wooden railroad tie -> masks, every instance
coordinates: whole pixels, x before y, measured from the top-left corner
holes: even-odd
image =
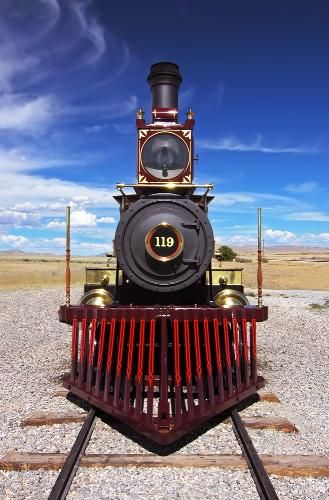
[[[187,455],[179,454],[168,456],[161,456],[149,454],[88,454],[83,456],[80,465],[82,467],[97,467],[101,468],[110,467],[126,467],[130,466],[141,467],[195,467],[199,468],[214,467],[225,469],[236,469],[243,470],[248,468],[247,464],[242,455],[222,455],[218,454],[202,455]],[[321,455],[260,455],[266,470],[270,474],[281,476],[300,477],[312,477],[329,476],[329,458]],[[65,453],[29,453],[9,452],[0,459],[0,470],[11,471],[25,471],[42,469],[49,470],[56,470],[61,469],[67,456]]]
[[[21,424],[22,427],[33,426],[38,426],[73,423],[82,423],[86,417],[86,413],[74,411],[63,413],[53,412],[43,412],[37,413],[24,420]],[[288,419],[279,417],[246,416],[241,418],[246,427],[254,429],[270,430],[274,430],[287,433],[298,432],[298,429]],[[231,421],[228,419],[223,422],[225,425]]]

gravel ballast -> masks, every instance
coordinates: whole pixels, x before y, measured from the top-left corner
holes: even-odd
[[[283,404],[260,402],[244,410],[241,415],[279,416],[288,418],[300,431],[296,434],[250,430],[250,434],[258,452],[274,454],[324,454],[328,456],[328,420],[329,408],[328,396],[329,308],[326,303],[329,299],[329,292],[289,291],[266,290],[263,302],[270,307],[268,322],[258,325],[258,345],[259,371],[267,380],[266,392],[275,392]],[[62,289],[0,292],[1,341],[0,346],[1,379],[0,422],[0,456],[9,451],[54,452],[69,452],[82,424],[70,424],[47,427],[20,427],[21,421],[39,411],[76,411],[77,407],[62,397],[52,397],[62,373],[68,369],[69,362],[70,336],[69,326],[58,323],[57,308],[66,300]],[[202,469],[152,468],[109,468],[103,469],[80,469],[67,499],[129,499],[162,498],[257,499],[257,494],[248,471],[225,471],[213,468]],[[39,470],[31,472],[0,472],[0,499],[46,499],[58,473]],[[280,478],[270,476],[281,499],[321,499],[329,497],[329,478]],[[175,453],[240,453],[230,425],[218,424]],[[87,453],[149,453],[145,448],[124,436],[101,421],[98,421]],[[72,302],[76,301],[79,291],[74,291]]]

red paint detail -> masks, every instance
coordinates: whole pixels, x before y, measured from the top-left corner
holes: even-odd
[[[113,318],[111,321],[110,332],[110,339],[109,343],[107,360],[107,364],[106,368],[107,372],[109,372],[111,367],[112,362],[113,350],[115,333],[116,321],[117,320]]]
[[[72,360],[76,359],[75,358],[76,351],[77,345],[77,318],[73,318],[72,325]]]
[[[84,358],[85,353],[86,335],[87,326],[87,322],[86,318],[84,318],[82,324],[82,335],[81,339],[80,358],[80,363],[82,363]]]
[[[186,375],[188,383],[191,383],[192,373],[191,368],[190,347],[190,341],[189,322],[188,320],[184,320],[184,329],[185,349],[186,370]]]
[[[222,370],[221,358],[220,343],[219,336],[219,332],[218,319],[214,319],[213,323],[214,325],[214,333],[216,356],[217,366],[220,371]]]
[[[150,333],[149,350],[149,354],[148,375],[148,385],[149,387],[153,386],[154,373],[154,357],[155,337],[155,321],[154,319],[150,321]]]
[[[103,354],[104,342],[105,331],[106,325],[106,321],[104,318],[101,323],[101,328],[99,344],[98,356],[97,365],[97,369],[99,369],[100,368]]]
[[[144,345],[145,325],[145,321],[143,318],[140,323],[139,347],[138,356],[138,365],[137,376],[137,380],[139,384],[142,382],[143,373],[143,369],[144,349]]]
[[[240,366],[240,362],[239,343],[238,326],[237,319],[235,318],[233,318],[233,327],[234,341],[235,349],[236,363],[238,367]]]
[[[88,363],[88,367],[92,364],[94,352],[94,343],[96,328],[96,319],[92,319],[91,332],[89,348]]]
[[[118,376],[121,374],[122,367],[123,347],[124,343],[125,329],[126,319],[122,318],[120,322],[120,329],[119,344],[118,351],[117,368],[116,372]]]
[[[194,339],[196,358],[196,368],[198,377],[201,378],[202,374],[202,370],[201,357],[200,351],[199,332],[199,325],[198,320],[194,320],[193,324],[194,328]]]
[[[252,339],[252,343],[253,357],[255,361],[256,359],[256,319],[252,319],[252,323],[251,324],[252,328],[251,329]]]
[[[181,379],[180,358],[179,337],[179,324],[178,319],[174,320],[174,351],[175,371],[175,376],[176,384],[177,386],[181,384]]]
[[[210,376],[212,373],[211,356],[210,347],[209,330],[209,326],[208,319],[204,319],[204,333],[205,339],[206,355],[206,359],[207,369]]]
[[[133,347],[135,328],[135,319],[132,319],[130,323],[130,328],[129,343],[128,352],[127,367],[126,376],[128,380],[130,379],[132,370],[132,361]]]
[[[228,327],[228,323],[227,319],[224,319],[223,321],[224,333],[224,338],[225,350],[227,367],[230,368],[231,366],[230,352],[229,343]]]
[[[244,359],[246,364],[248,364],[248,351],[247,332],[247,323],[246,319],[243,319],[242,322],[242,331],[244,350]]]

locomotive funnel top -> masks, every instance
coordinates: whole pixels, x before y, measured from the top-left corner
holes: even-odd
[[[182,77],[179,71],[179,66],[174,63],[168,62],[160,62],[152,65],[147,80],[150,86],[152,94],[152,109],[178,109],[178,90],[182,81]]]

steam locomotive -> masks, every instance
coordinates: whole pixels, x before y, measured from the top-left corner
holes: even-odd
[[[184,123],[178,123],[178,90],[182,80],[178,65],[167,62],[153,64],[147,79],[152,92],[152,123],[146,123],[142,109],[137,110],[137,184],[117,184],[118,194],[115,198],[120,208],[120,217],[115,236],[116,268],[112,269],[110,263],[102,268],[87,268],[84,292],[79,305],[66,304],[60,307],[59,320],[72,326],[71,371],[64,376],[64,386],[81,399],[117,418],[160,445],[168,445],[213,416],[226,410],[264,386],[264,379],[257,374],[256,351],[256,323],[267,319],[268,311],[264,305],[250,306],[244,293],[240,270],[213,270],[211,264],[214,252],[214,235],[207,215],[213,184],[193,185],[194,169],[193,136],[194,114],[190,108]]]

